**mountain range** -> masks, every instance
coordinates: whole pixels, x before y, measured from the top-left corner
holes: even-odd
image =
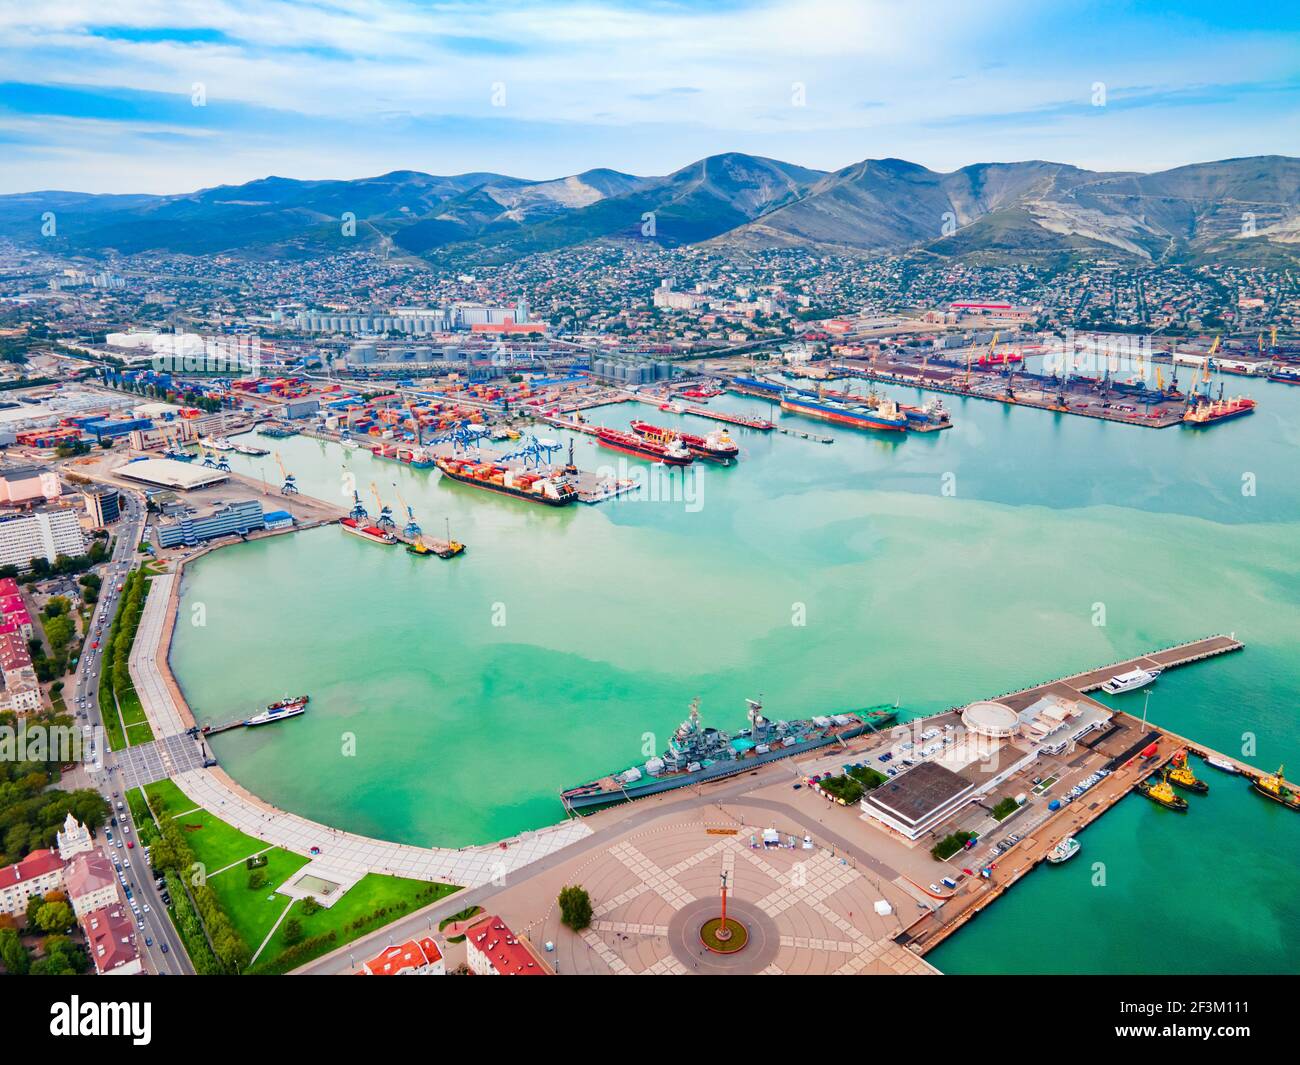
[[[405,170],[357,180],[301,180],[273,177],[179,195],[106,195],[48,191],[0,196],[0,232],[21,244],[49,240],[68,253],[168,251],[174,253],[305,257],[361,245],[440,262],[491,263],[601,240],[641,240],[672,246],[702,244],[739,254],[782,246],[861,255],[909,253],[944,260],[1045,263],[1098,255],[1137,261],[1196,262],[1214,259],[1290,263],[1300,260],[1300,158],[1261,156],[1195,164],[1155,173],[1098,172],[1046,161],[974,164],[945,174],[899,159],[869,159],[830,173],[737,152],[707,157],[664,176],[642,177],[602,168],[543,182],[487,173],[440,176]],[[54,212],[58,232],[45,238],[40,228],[47,212]],[[346,212],[355,220],[355,232],[344,234]]]

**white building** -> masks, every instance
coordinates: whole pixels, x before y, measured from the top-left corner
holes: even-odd
[[[78,821],[70,811],[65,820],[63,829],[56,834],[56,847],[61,858],[66,862],[79,854],[94,851],[94,844],[89,829]]]
[[[119,903],[118,880],[112,863],[100,852],[93,850],[88,853],[78,854],[66,867],[64,876],[66,893],[77,917],[83,918],[97,910]]]
[[[58,555],[77,556],[86,553],[86,541],[77,510],[60,510],[34,511],[29,514],[0,519],[0,565],[26,566],[33,558],[42,557],[52,564]]]
[[[361,965],[360,975],[382,976],[397,975],[446,975],[445,961],[437,945],[430,936],[387,947],[376,957]]]

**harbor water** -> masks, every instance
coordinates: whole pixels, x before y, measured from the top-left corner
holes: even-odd
[[[833,444],[728,427],[743,453],[737,466],[664,471],[575,437],[576,464],[650,479],[635,496],[556,510],[446,482],[438,475],[302,436],[272,443],[305,492],[349,505],[354,485],[373,514],[372,483],[401,520],[400,494],[430,535],[443,536],[445,518],[469,550],[457,560],[420,559],[329,527],[214,551],[187,569],[171,663],[200,720],[221,721],[288,693],[311,692],[311,711],[285,724],[217,736],[213,750],[232,777],[277,806],[350,830],[406,842],[455,846],[492,840],[560,820],[559,791],[661,751],[695,695],[708,725],[742,727],[746,697],[761,698],[771,716],[805,716],[900,700],[906,716],[928,713],[1215,632],[1235,632],[1247,651],[1165,674],[1151,691],[1151,721],[1270,770],[1286,760],[1300,768],[1300,476],[1300,388],[1231,378],[1227,388],[1261,400],[1257,414],[1207,430],[1144,429],[946,396],[956,427],[935,434],[869,434],[782,413],[766,401],[728,396],[709,404],[833,438]],[[1300,892],[1293,875],[1300,817],[1249,794],[1244,783],[1201,766],[1213,789],[1180,818],[1132,796],[1081,835],[1084,852],[1063,867],[1037,870],[930,957],[945,972],[1300,969]],[[622,428],[635,417],[704,432],[716,425],[630,403],[586,413],[592,421]],[[275,459],[228,455],[232,468],[267,481],[267,510],[279,499]],[[926,398],[907,389],[884,390],[907,403]],[[1105,862],[1105,887],[1094,887],[1094,861]],[[1141,694],[1114,701],[1141,714]],[[568,443],[569,433],[545,428],[538,434]]]

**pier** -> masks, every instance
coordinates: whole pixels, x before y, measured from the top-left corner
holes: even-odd
[[[1109,774],[1086,792],[1086,801],[1067,802],[1055,811],[1043,809],[1036,820],[1006,821],[1007,829],[1022,837],[991,860],[985,857],[985,845],[997,836],[981,838],[969,859],[962,850],[950,859],[949,871],[964,863],[971,869],[990,863],[990,877],[962,877],[958,889],[907,927],[894,941],[922,955],[944,941],[1038,865],[1057,844],[1088,826],[1130,793],[1141,782],[1164,766],[1181,750],[1227,758],[1166,730],[1117,710],[1111,721],[1111,730],[1079,745],[1083,752],[1069,763],[1080,772],[1105,768]],[[1097,690],[1109,677],[1138,668],[1167,670],[1241,650],[1245,646],[1232,635],[1217,635],[1177,645],[999,696],[996,701],[1020,712],[1049,694],[1092,703],[1086,693]],[[1241,770],[1243,781],[1260,776],[1260,770],[1230,758]],[[1156,749],[1150,758],[1140,756],[1154,744]]]

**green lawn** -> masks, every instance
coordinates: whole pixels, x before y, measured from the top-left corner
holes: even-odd
[[[220,901],[222,907],[251,950],[256,951],[290,901],[288,897],[276,893],[276,889],[308,862],[307,858],[280,848],[274,848],[266,853],[268,864],[259,870],[266,876],[266,884],[258,889],[250,889],[248,883],[251,871],[242,863],[210,877],[208,883]]]
[[[152,807],[161,817],[171,817],[181,830],[199,862],[203,864],[210,875],[231,864],[266,849],[269,844],[242,833],[205,809],[194,810],[196,804],[168,779],[148,785],[146,789]],[[155,797],[162,800],[161,807]]]
[[[288,915],[250,972],[261,974],[279,973],[302,965],[407,914],[427,906],[459,890],[456,886],[400,878],[371,873],[365,876],[328,909],[323,908],[310,917],[303,915],[303,901],[295,901]],[[289,945],[285,940],[285,923],[295,917],[301,922],[305,939],[336,933],[336,939],[293,957],[286,965],[280,955]],[[376,916],[378,910],[386,911]]]

